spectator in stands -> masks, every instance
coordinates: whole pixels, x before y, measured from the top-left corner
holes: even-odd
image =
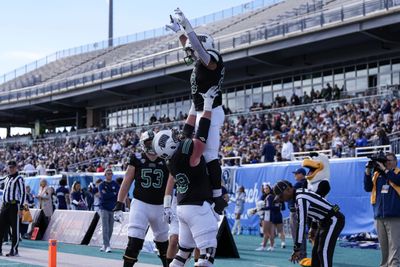
[[[283,141],[281,153],[282,157],[282,161],[290,161],[292,157],[292,153],[294,152],[293,145],[290,140],[288,135],[284,135],[283,137]]]
[[[359,132],[361,133],[356,133],[356,139],[355,143],[356,147],[363,147],[368,146],[368,141],[364,135],[363,132]]]
[[[38,195],[35,197],[38,199],[39,205],[39,209],[42,209],[44,213],[47,220],[48,221],[50,221],[51,216],[53,212],[53,205],[51,192],[48,186],[47,180],[45,179],[41,179],[40,182],[40,186]]]
[[[29,185],[27,185],[25,186],[26,190],[26,199],[25,204],[29,205],[28,206],[28,208],[35,208],[35,202],[34,198],[35,198],[31,191],[31,189]]]
[[[375,161],[376,167],[372,169],[374,165],[370,160],[366,166],[364,180],[364,190],[371,193],[371,202],[374,212],[374,217],[381,249],[381,253],[382,257],[380,266],[400,266],[400,170],[397,166],[397,159],[395,154],[387,152],[385,164]]]
[[[325,89],[325,94],[321,97],[325,98],[326,101],[328,101],[332,100],[332,97],[333,89],[330,84],[331,83],[327,83],[326,85],[327,87]]]
[[[388,145],[390,144],[389,138],[388,138],[384,129],[380,128],[377,131],[377,135],[376,133],[377,138],[375,142],[375,146],[379,146]]]
[[[81,185],[79,181],[75,181],[72,186],[71,194],[70,199],[71,197],[71,209],[74,210],[87,210],[87,206],[85,202],[83,193],[81,187]]]
[[[121,151],[121,146],[117,140],[118,139],[114,139],[113,142],[111,149],[115,154],[117,151]]]
[[[300,105],[301,103],[300,99],[294,92],[293,95],[291,97],[290,101],[291,105]]]
[[[391,107],[392,109],[390,101],[386,99],[382,104],[381,111],[384,116],[384,120],[386,123],[387,117],[390,113],[391,115]]]
[[[113,209],[117,201],[118,192],[120,187],[116,182],[112,180],[113,173],[112,169],[108,168],[105,172],[105,180],[99,185],[100,201],[100,211],[102,223],[103,242],[103,246],[101,247],[100,251],[104,251],[108,253],[111,252],[110,241],[112,235],[114,222],[113,213]]]
[[[301,99],[301,103],[304,104],[308,104],[312,102],[312,100],[310,96],[308,95],[306,91],[304,91],[304,93]]]
[[[341,97],[341,91],[338,87],[336,83],[335,85],[334,83],[333,94],[332,100],[339,100]]]
[[[276,150],[269,137],[267,137],[266,142],[263,148],[262,155],[264,158],[264,162],[274,162],[275,154],[276,154]]]
[[[318,96],[314,89],[315,88],[312,88],[310,94],[311,101],[312,101],[318,98]]]
[[[46,169],[44,163],[45,162],[41,159],[39,159],[39,164],[37,164],[36,171],[37,171],[37,175],[46,175]]]
[[[101,173],[103,173],[105,169],[104,168],[102,165],[102,163],[100,162],[97,167],[96,172]]]
[[[70,202],[69,189],[65,186],[67,186],[67,180],[66,178],[62,178],[59,182],[59,186],[56,191],[56,195],[58,199],[58,209],[65,210],[67,210]]]
[[[23,170],[28,176],[33,175],[35,175],[36,171],[35,167],[32,164],[31,160],[27,160],[25,163],[25,165],[23,169]]]

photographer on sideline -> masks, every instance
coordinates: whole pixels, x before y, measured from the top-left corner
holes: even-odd
[[[377,156],[373,156],[366,166],[364,180],[364,190],[371,193],[371,203],[373,206],[374,216],[380,244],[382,257],[380,267],[396,267],[400,266],[400,170],[397,166],[397,159],[394,153],[387,153],[386,156],[382,153]]]

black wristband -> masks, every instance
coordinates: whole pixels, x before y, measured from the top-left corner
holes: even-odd
[[[117,211],[123,211],[124,207],[124,204],[121,202],[117,201],[113,210],[114,212]]]
[[[205,143],[207,142],[208,135],[210,127],[211,122],[210,119],[202,117],[199,122],[199,125],[196,134],[196,138],[202,142]]]

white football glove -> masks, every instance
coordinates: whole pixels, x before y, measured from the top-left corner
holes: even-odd
[[[168,223],[169,224],[175,219],[175,215],[173,211],[170,207],[164,207],[163,217],[163,221]]]
[[[121,210],[117,210],[119,211],[115,211],[113,216],[114,220],[115,221],[121,223],[123,222],[123,211]]]
[[[173,17],[170,14],[170,24],[165,25],[167,30],[168,29],[169,29],[175,32],[176,34],[179,30],[180,32],[180,26],[178,22],[178,19]]]
[[[214,101],[215,97],[217,96],[220,91],[221,90],[217,87],[219,86],[213,86],[205,93],[200,93],[202,96],[204,100],[204,108],[203,106],[204,111],[211,111]]]
[[[177,14],[177,22],[180,24],[187,34],[194,31],[189,21],[185,16],[182,11],[178,8],[174,10],[175,14],[176,16]]]

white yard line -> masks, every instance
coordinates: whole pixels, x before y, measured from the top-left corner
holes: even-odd
[[[57,266],[64,267],[77,267],[81,266],[88,267],[101,267],[122,266],[123,262],[122,259],[120,260],[89,256],[67,253],[57,252]],[[14,262],[14,264],[10,262],[9,264],[5,265],[0,262],[0,266],[7,266],[16,265],[15,262],[37,265],[42,266],[48,266],[48,250],[25,248],[20,248],[18,253],[22,256],[16,257],[0,257],[1,260],[5,260]],[[155,267],[159,265],[146,264],[141,263],[137,263],[134,267]],[[8,246],[5,247],[2,251],[8,251]]]

